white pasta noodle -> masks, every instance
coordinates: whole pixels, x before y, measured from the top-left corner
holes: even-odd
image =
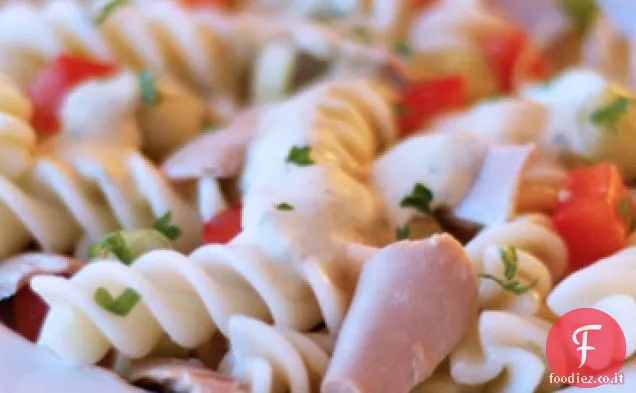
[[[227,335],[229,331],[228,323],[232,315],[239,314],[267,320],[272,319],[279,325],[304,332],[317,325],[322,319],[320,307],[306,279],[293,269],[266,258],[263,252],[254,246],[232,243],[228,245],[205,245],[188,257],[174,251],[162,250],[150,252],[140,257],[129,267],[115,261],[107,260],[93,262],[70,279],[46,276],[36,277],[32,282],[33,289],[48,302],[51,308],[43,326],[39,341],[71,363],[88,364],[98,362],[112,345],[124,355],[134,359],[148,355],[166,332],[173,341],[186,348],[195,348],[210,339],[217,329]],[[109,313],[93,301],[93,294],[98,287],[103,287],[115,295],[128,286],[140,294],[142,301],[124,318]],[[311,281],[314,274],[322,281],[315,296],[336,296],[342,291],[321,266],[315,264],[306,275]],[[346,301],[339,308],[339,319],[344,318],[346,307]],[[330,313],[335,311],[327,309],[321,312]]]
[[[551,390],[546,382],[548,367],[545,357],[545,347],[550,323],[535,317],[523,316],[503,311],[484,311],[480,315],[475,327],[458,347],[450,354],[450,364],[451,376],[456,383],[468,385],[484,385],[486,392],[507,393],[546,391]]]
[[[230,351],[223,360],[219,370],[249,384],[251,393],[309,393],[319,391],[319,386],[326,371],[331,353],[332,345],[325,349],[317,340],[324,338],[332,340],[326,336],[317,334],[303,334],[281,327],[273,327],[262,322],[243,316],[235,316],[230,319],[229,326],[229,335]]]
[[[400,227],[408,223],[412,218],[422,214],[414,209],[405,209],[400,206],[400,201],[411,192],[415,184],[421,183],[433,192],[432,209],[442,206],[455,207],[460,203],[472,186],[485,159],[487,151],[487,145],[485,141],[466,132],[415,135],[402,141],[380,156],[373,164],[371,179],[372,184],[382,199],[392,225]],[[456,146],[462,146],[461,150]]]
[[[84,239],[81,243],[85,244],[96,241],[109,232],[122,228],[149,228],[155,220],[167,212],[171,212],[175,225],[182,229],[182,236],[174,243],[178,250],[187,251],[194,249],[200,242],[200,219],[196,210],[173,190],[171,186],[154,165],[134,150],[115,147],[111,148],[93,144],[80,144],[61,147],[56,154],[46,155],[38,158],[33,171],[30,187],[41,195],[42,199],[58,206],[58,210],[67,211],[82,230]]]
[[[509,246],[515,247],[517,256],[517,274],[515,278],[520,282],[522,286],[529,285],[536,280],[536,285],[530,290],[523,294],[516,294],[507,291],[493,280],[482,278],[479,287],[480,302],[482,309],[504,310],[523,315],[536,315],[542,312],[544,300],[552,288],[553,283],[563,275],[567,261],[567,253],[565,245],[561,239],[550,226],[547,217],[535,216],[525,219],[519,218],[511,222],[486,228],[466,245],[466,251],[473,262],[474,270],[479,274],[487,274],[503,279],[505,266],[502,260],[501,250]]]
[[[104,60],[115,60],[136,70],[147,69],[158,72],[168,72],[192,87],[206,93],[231,94],[235,88],[232,73],[232,61],[223,50],[223,45],[215,33],[197,24],[175,1],[160,1],[131,3],[119,6],[100,24],[92,20],[98,12],[94,9],[90,10],[79,2],[66,0],[48,2],[42,7],[19,4],[11,4],[0,9],[0,51],[2,59],[0,69],[22,83],[27,83],[40,68],[61,52],[65,51]]]
[[[20,250],[34,238],[45,251],[65,251],[70,250],[77,235],[77,229],[70,216],[60,209],[55,209],[26,192],[22,187],[35,163],[34,151],[36,143],[35,133],[27,123],[31,115],[31,105],[12,82],[3,75],[0,78],[0,136],[0,257],[6,257]]]
[[[622,328],[626,341],[626,357],[630,356],[636,352],[636,303],[635,299],[636,293],[633,283],[636,272],[636,248],[629,247],[611,256],[603,259],[587,267],[568,276],[554,288],[547,300],[548,307],[559,316],[578,308],[595,308],[605,312],[614,318]]]
[[[260,126],[263,130],[249,148],[242,178],[243,192],[243,224],[246,228],[257,224],[265,214],[275,210],[278,203],[285,202],[294,206],[294,215],[305,218],[306,222],[324,222],[323,228],[341,229],[345,231],[353,226],[359,229],[377,218],[374,209],[375,201],[370,191],[361,181],[378,151],[395,137],[396,131],[391,112],[390,97],[386,97],[382,87],[365,80],[350,82],[334,82],[319,86],[274,107],[262,120]],[[311,148],[311,158],[317,165],[299,166],[285,162],[291,149],[305,147]]]
[[[182,228],[183,236],[175,243],[179,250],[190,251],[200,244],[200,219],[195,209],[191,207],[176,192],[154,165],[134,150],[138,136],[136,126],[127,124],[130,112],[124,104],[119,112],[106,113],[94,130],[103,128],[102,123],[115,127],[121,134],[117,142],[108,145],[107,140],[91,137],[80,143],[51,143],[41,147],[38,155],[34,154],[36,139],[34,132],[25,121],[31,116],[31,107],[27,100],[3,75],[0,80],[2,93],[0,97],[0,238],[0,256],[6,257],[20,251],[34,239],[43,251],[61,253],[68,252],[78,245],[80,255],[86,245],[117,229],[150,227],[155,220],[167,212],[172,212],[174,222]],[[69,135],[86,123],[87,119],[78,119],[67,124],[70,128]],[[113,122],[113,117],[122,123]]]
[[[243,232],[227,245],[209,245],[201,247],[188,258],[175,252],[161,251],[147,253],[128,267],[109,261],[91,263],[70,280],[38,276],[32,287],[52,306],[39,341],[73,363],[96,363],[112,345],[127,356],[136,358],[149,354],[164,332],[182,347],[193,348],[207,341],[217,328],[227,336],[229,318],[236,313],[273,321],[278,325],[301,331],[309,330],[324,321],[330,333],[336,334],[341,325],[354,290],[347,260],[341,249],[347,242],[375,236],[357,232],[377,219],[373,198],[362,182],[356,178],[372,160],[374,151],[362,148],[368,143],[376,150],[395,133],[388,102],[366,82],[353,82],[320,87],[279,106],[263,123],[263,134],[251,145],[244,175]],[[126,318],[113,317],[92,301],[92,293],[101,285],[115,294],[129,286],[141,295],[143,300]],[[304,167],[285,162],[291,146],[312,146],[311,155],[316,164]],[[294,211],[281,211],[275,206],[282,202],[291,204]],[[289,113],[293,109],[303,120],[292,124]],[[82,162],[83,158],[74,151],[71,162]],[[68,322],[69,314],[77,322]]]

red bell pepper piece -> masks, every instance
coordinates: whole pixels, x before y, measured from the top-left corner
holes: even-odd
[[[522,31],[515,29],[511,29],[508,33],[487,37],[482,43],[482,50],[487,61],[495,75],[501,92],[510,92],[514,89],[515,74],[520,57],[529,44],[527,37]],[[530,59],[525,59],[526,63],[525,68],[522,72],[524,77],[539,79],[545,78],[548,73],[548,66],[544,59],[537,53],[532,53]]]
[[[58,113],[65,97],[73,87],[84,81],[96,77],[102,77],[112,74],[118,70],[118,65],[88,59],[70,54],[61,54],[47,68],[43,69],[26,91],[34,107],[34,113],[31,123],[39,134],[51,134],[56,132],[59,126]]]
[[[235,203],[227,209],[211,219],[204,225],[203,234],[203,239],[204,243],[211,243],[226,244],[236,236],[241,230],[242,205],[239,203]]]
[[[410,84],[403,93],[402,100],[398,107],[399,124],[401,136],[407,136],[419,128],[424,126],[435,117],[444,113],[464,108],[468,103],[468,96],[466,83],[464,78],[460,75],[452,75],[435,79],[416,82]]]

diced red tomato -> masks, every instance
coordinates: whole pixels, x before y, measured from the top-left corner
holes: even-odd
[[[464,108],[468,103],[468,96],[466,83],[464,78],[460,75],[452,75],[431,80],[427,80],[413,83],[409,85],[403,95],[398,115],[400,127],[401,136],[406,136],[423,126],[437,116],[444,113]]]
[[[619,170],[614,164],[600,164],[595,166],[575,170],[569,173],[562,195],[554,211],[554,223],[558,232],[562,237],[568,248],[571,271],[582,268],[621,249],[626,243],[632,219],[632,206]]]
[[[31,123],[39,134],[50,134],[56,132],[59,124],[58,113],[64,98],[73,87],[82,82],[91,78],[107,76],[117,71],[118,65],[88,59],[70,54],[61,54],[56,60],[41,72],[27,89],[27,93],[34,107],[34,114]]]
[[[491,36],[485,39],[482,43],[482,50],[487,60],[497,79],[499,87],[502,92],[510,92],[514,89],[515,74],[517,65],[523,52],[529,44],[527,37],[522,31],[515,29],[511,29],[509,33]],[[544,78],[548,73],[548,68],[547,64],[538,53],[532,53],[532,58],[526,60],[526,68],[523,72],[525,77],[538,78]]]
[[[203,238],[204,243],[211,243],[226,244],[236,236],[241,230],[242,205],[239,202],[231,206],[227,209],[213,218],[204,225]]]
[[[44,301],[27,286],[25,286],[16,293],[12,298],[12,302],[14,317],[16,331],[24,337],[34,342],[38,337],[44,318],[48,310],[48,308]]]

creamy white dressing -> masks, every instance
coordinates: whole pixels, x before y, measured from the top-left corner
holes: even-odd
[[[617,164],[627,179],[636,178],[636,166],[633,158],[636,152],[636,106],[629,102],[612,120],[604,115],[602,120],[595,120],[596,116],[607,108],[616,105],[618,99],[633,100],[633,94],[612,83],[593,71],[582,69],[575,69],[565,73],[547,85],[529,88],[522,92],[522,95],[545,105],[549,113],[546,137],[548,143],[562,151],[572,153],[594,161],[609,161]]]
[[[70,92],[63,102],[61,113],[62,138],[78,141],[89,141],[104,145],[129,147],[136,149],[141,145],[141,134],[135,118],[136,110],[141,101],[138,78],[135,74],[128,72],[123,72],[114,77],[105,79],[95,79],[84,83]]]
[[[487,147],[486,140],[465,132],[422,135],[409,138],[398,144],[378,158],[373,166],[371,182],[383,201],[389,218],[394,226],[402,227],[412,219],[423,214],[412,208],[404,208],[400,206],[402,199],[411,194],[416,184],[420,183],[431,191],[433,195],[432,208],[443,206],[454,207],[459,204],[474,182],[486,155]]]
[[[355,96],[335,84],[329,87],[317,88],[277,107],[264,117],[260,125],[264,130],[250,146],[242,179],[244,195],[243,227],[248,228],[258,224],[269,213],[276,211],[279,204],[287,203],[295,209],[289,213],[311,223],[315,231],[335,232],[340,237],[357,241],[361,239],[363,229],[377,220],[376,199],[356,176],[362,176],[367,170],[381,142],[377,140],[379,133],[372,128],[374,123],[369,121]],[[318,164],[302,167],[287,161],[291,148],[311,147],[310,158]],[[365,87],[352,85],[352,89]]]
[[[164,75],[153,75],[145,88],[155,90],[157,99],[155,103],[143,102],[140,75],[125,71],[113,77],[90,80],[73,89],[64,100],[61,111],[62,129],[61,139],[100,144],[104,146],[119,147],[143,150],[150,158],[160,161],[168,155],[200,133],[207,113],[206,105],[194,93],[178,82]]]

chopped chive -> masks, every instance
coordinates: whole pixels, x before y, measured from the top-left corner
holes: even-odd
[[[141,299],[141,296],[133,288],[126,288],[122,294],[115,298],[109,293],[107,289],[103,287],[96,288],[94,295],[94,299],[96,303],[106,310],[121,317],[127,316]]]
[[[143,71],[139,76],[139,86],[141,93],[141,97],[144,104],[149,105],[154,105],[158,104],[161,98],[157,87],[156,82],[152,74],[148,71]]]
[[[129,2],[129,0],[110,0],[102,6],[95,17],[93,18],[93,22],[98,25],[104,22],[115,10],[121,6],[127,5]]]
[[[276,207],[278,210],[285,211],[293,211],[294,209],[294,207],[288,203],[284,202],[283,203],[279,203]]]
[[[123,263],[129,266],[133,261],[133,256],[121,232],[115,232],[105,236],[102,240],[89,246],[88,251],[88,259],[105,258],[113,256],[115,257]]]
[[[182,231],[171,223],[172,217],[172,212],[169,211],[159,218],[153,223],[153,228],[171,240],[176,240],[182,235]]]

